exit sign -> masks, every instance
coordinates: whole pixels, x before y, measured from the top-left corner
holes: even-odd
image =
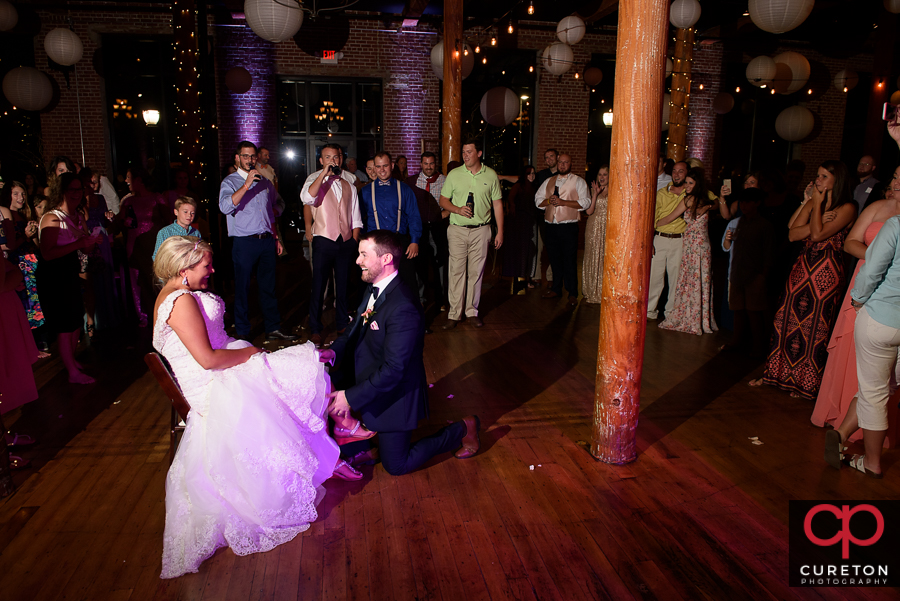
[[[336,51],[332,50],[324,50],[322,54],[321,63],[324,64],[337,64],[341,54]]]

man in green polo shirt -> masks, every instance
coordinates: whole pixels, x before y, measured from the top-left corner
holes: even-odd
[[[657,195],[654,223],[656,227],[654,239],[654,253],[651,263],[647,311],[648,319],[655,320],[658,316],[657,307],[666,277],[668,274],[669,290],[665,311],[667,318],[674,307],[675,295],[674,291],[678,280],[682,255],[682,235],[686,227],[684,219],[680,216],[667,225],[656,225],[659,220],[669,215],[678,205],[685,195],[685,183],[688,167],[685,162],[679,162],[674,165],[672,172],[672,183],[658,190]]]
[[[473,139],[466,142],[462,148],[463,165],[451,171],[447,176],[439,200],[441,208],[450,212],[450,224],[447,234],[450,259],[448,273],[448,297],[450,308],[446,330],[455,328],[462,317],[464,297],[465,301],[465,314],[477,328],[484,325],[478,311],[484,269],[491,239],[491,206],[498,226],[493,246],[499,250],[503,241],[503,218],[502,195],[498,177],[495,171],[481,163],[482,151],[480,141]],[[466,206],[471,194],[474,207]]]

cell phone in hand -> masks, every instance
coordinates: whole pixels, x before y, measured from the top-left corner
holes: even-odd
[[[730,179],[724,179],[723,182],[723,186],[729,189],[730,190],[732,186],[732,180]]]
[[[900,105],[896,104],[889,103],[885,103],[883,109],[883,115],[882,117],[884,121],[895,124],[898,123],[898,114],[900,114]]]

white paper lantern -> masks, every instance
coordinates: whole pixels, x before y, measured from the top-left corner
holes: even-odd
[[[788,94],[790,88],[793,84],[793,73],[791,67],[784,63],[776,63],[776,73],[771,87],[779,94]]]
[[[793,93],[804,87],[809,78],[811,71],[810,64],[806,57],[799,53],[788,51],[775,56],[774,59],[775,63],[782,63],[790,67],[792,74],[792,78],[791,82],[784,93],[787,94]]]
[[[583,75],[585,83],[590,86],[595,86],[602,82],[603,76],[602,70],[596,67],[590,67],[585,70]]]
[[[891,13],[896,14],[900,13],[900,0],[884,0],[884,6],[887,11]]]
[[[893,104],[900,104],[900,90],[898,90],[893,93],[890,98],[890,102]]]
[[[288,2],[276,2],[276,0],[244,0],[244,12],[247,23],[256,35],[266,40],[277,43],[292,38],[299,30],[303,21],[303,12],[298,6],[294,7],[290,6]]]
[[[50,80],[44,73],[33,67],[18,67],[8,72],[4,78],[2,84],[3,92],[8,101],[18,108],[24,110],[37,111],[46,107],[52,99],[53,89]]]
[[[686,29],[691,27],[699,20],[701,13],[701,7],[698,0],[675,0],[670,7],[670,23],[675,27],[681,29]]]
[[[662,105],[662,110],[661,129],[666,132],[669,128],[669,119],[670,113],[671,95],[665,92]]]
[[[674,67],[674,64],[671,58],[667,58],[666,61],[665,73],[665,77],[669,77],[673,71]]]
[[[837,89],[843,91],[848,91],[854,88],[858,84],[859,80],[858,74],[854,70],[844,69],[837,73],[834,79],[834,84]]]
[[[725,114],[731,111],[736,103],[733,96],[726,92],[722,92],[717,94],[713,101],[712,105],[714,110],[717,114]]]
[[[8,0],[0,0],[0,31],[7,31],[13,29],[17,23],[18,19],[17,11],[15,8]]]
[[[480,107],[482,116],[487,123],[497,127],[504,127],[513,122],[518,115],[519,111],[519,99],[515,93],[511,89],[500,86],[491,89],[485,93],[481,100]]]
[[[68,29],[64,28],[57,28],[49,31],[44,40],[44,48],[49,58],[60,65],[67,66],[73,65],[79,61],[83,55],[83,45],[80,39],[75,33]]]
[[[444,73],[443,72],[443,42],[441,41],[431,50],[431,64],[433,72],[438,79],[443,80]],[[462,78],[464,79],[470,75],[474,67],[475,61],[474,53],[467,43],[463,45],[463,56],[461,57],[462,65]]]
[[[586,27],[584,21],[576,15],[572,15],[562,19],[557,26],[557,37],[562,42],[571,45],[575,44],[582,40],[585,33]]]
[[[814,0],[749,0],[749,11],[752,21],[761,29],[768,32],[779,34],[792,30],[804,22],[813,9]]]
[[[572,66],[574,55],[571,47],[564,43],[560,42],[555,42],[544,49],[542,56],[542,63],[545,69],[554,75],[560,75],[566,72]]]
[[[776,63],[771,57],[765,56],[758,56],[749,62],[746,69],[745,74],[749,82],[753,85],[758,87],[771,84],[776,74]]]
[[[784,110],[778,115],[775,125],[776,131],[779,136],[787,141],[796,142],[806,138],[812,131],[815,121],[813,113],[807,108],[799,106],[793,106]]]

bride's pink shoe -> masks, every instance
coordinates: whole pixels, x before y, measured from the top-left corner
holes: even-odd
[[[361,421],[357,420],[356,424],[353,428],[349,429],[341,427],[335,424],[333,430],[333,435],[336,442],[339,446],[350,443],[370,439],[378,433],[367,429],[361,424]]]
[[[340,460],[334,469],[333,476],[348,481],[356,481],[363,478],[363,474],[352,467],[344,460]]]

